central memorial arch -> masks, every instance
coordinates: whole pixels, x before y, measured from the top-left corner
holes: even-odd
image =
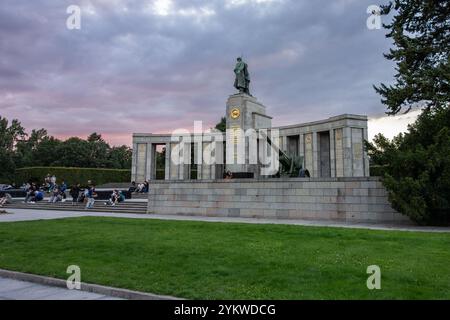
[[[367,116],[344,114],[324,120],[301,124],[272,128],[279,130],[280,142],[280,149],[290,156],[304,158],[303,167],[309,170],[312,178],[343,177],[369,177],[369,171],[368,155],[364,150],[363,141],[368,139]],[[170,164],[171,151],[177,143],[171,142],[173,134],[157,134],[135,133],[133,137],[133,155],[132,180],[137,182],[156,180],[156,148],[161,145],[165,147],[165,180],[191,180],[189,164],[179,165]],[[199,165],[196,179],[201,180],[222,179],[226,167],[222,164],[214,165]],[[222,141],[226,141],[225,133],[214,133],[211,135],[222,135]],[[261,117],[255,113],[251,116]],[[194,141],[193,134],[190,141]]]
[[[250,94],[250,78],[247,64],[239,58],[235,70],[236,76],[235,87],[239,92],[228,97],[226,104],[226,133],[220,132],[182,132],[166,134],[134,133],[133,139],[132,180],[137,182],[150,181],[150,188],[147,213],[166,215],[192,215],[226,217],[329,220],[360,222],[409,222],[406,218],[391,208],[387,198],[387,193],[379,178],[370,177],[368,156],[364,148],[364,141],[368,139],[367,115],[344,114],[318,121],[279,127],[272,127],[272,118],[266,112],[266,107],[255,97]],[[308,170],[310,178],[297,178],[292,170],[294,163],[293,159],[297,159],[296,166]],[[291,170],[288,175],[272,170],[273,164],[286,166],[286,159],[291,159]],[[224,179],[224,172],[229,172],[233,179]],[[208,161],[212,154],[215,161]]]

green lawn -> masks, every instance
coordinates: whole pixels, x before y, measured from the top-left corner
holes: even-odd
[[[67,279],[66,268],[73,264],[81,266],[82,281],[187,298],[202,299],[450,299],[450,234],[358,230],[350,229],[270,225],[235,224],[88,217],[59,220],[7,223],[0,223],[0,268],[57,277]],[[382,290],[369,291],[366,286],[366,268],[370,265],[381,266],[382,278]]]

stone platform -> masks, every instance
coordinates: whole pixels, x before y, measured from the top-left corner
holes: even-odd
[[[148,214],[171,215],[191,215],[217,217],[230,217],[253,218],[322,220],[351,222],[390,223],[407,224],[411,223],[409,219],[392,209],[387,198],[387,193],[379,178],[367,177],[359,178],[313,178],[309,179],[295,178],[283,179],[213,180],[155,181],[151,182],[148,205]]]

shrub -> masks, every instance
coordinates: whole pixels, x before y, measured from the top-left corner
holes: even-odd
[[[387,169],[388,169],[387,166],[383,165],[371,165],[370,168],[370,176],[375,177],[382,177],[384,176]]]

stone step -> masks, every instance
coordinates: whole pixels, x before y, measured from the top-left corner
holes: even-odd
[[[40,202],[33,204],[28,204],[20,202],[13,202],[15,203],[5,206],[8,208],[20,209],[43,210],[70,211],[87,211],[87,210],[83,204],[72,205],[71,202],[61,203],[52,204],[47,202]],[[106,206],[103,201],[97,201],[92,209],[89,209],[89,211],[100,212],[130,213],[136,213],[145,214],[147,210],[147,203],[143,202],[131,203],[133,202],[119,204],[115,206]]]
[[[28,209],[56,210],[63,210],[68,211],[76,209],[83,209],[85,208],[84,204],[83,206],[58,206],[56,205],[50,206],[34,204],[12,204],[7,207],[13,208]],[[135,210],[142,211],[140,210],[145,210],[148,208],[145,206],[107,206],[100,204],[98,204],[93,207],[97,209],[102,209],[103,211],[118,210]]]
[[[78,207],[82,208],[85,207],[85,204],[73,205],[69,204],[69,205],[54,204],[32,203],[14,203],[9,206],[13,206],[28,207],[33,208],[37,207],[54,208],[54,207],[59,208],[74,208]],[[121,204],[114,206],[106,205],[103,203],[98,203],[94,204],[95,207],[112,208],[147,208],[147,204],[141,205],[119,205]]]
[[[47,206],[52,207],[56,206],[61,207],[69,207],[78,206],[82,207],[86,205],[85,203],[78,203],[74,205],[70,202],[66,202],[64,203],[60,202],[54,203],[50,203],[46,201],[42,201],[35,203],[14,202],[11,204],[16,205],[37,206]],[[147,207],[147,202],[144,202],[140,203],[120,203],[115,206],[117,207]],[[96,201],[95,204],[97,206],[105,206],[105,201]]]
[[[78,207],[82,208],[86,206],[86,204],[78,204],[74,205],[70,204],[52,203],[44,203],[40,202],[36,203],[27,203],[15,202],[17,203],[10,204],[15,206],[42,207],[47,207],[51,208],[55,207],[60,208],[73,208]],[[101,207],[122,208],[147,208],[147,204],[146,203],[138,204],[119,204],[115,206],[106,205],[102,202],[99,201],[94,204],[97,207]]]
[[[63,211],[84,212],[107,212],[114,213],[135,214],[147,214],[146,209],[128,209],[118,208],[111,210],[111,208],[96,208],[90,209],[80,208],[82,207],[68,209],[62,208],[41,208],[37,207],[32,209],[38,211],[42,210],[55,211]],[[24,208],[9,206],[9,208],[18,209],[26,209],[30,210],[32,208]]]
[[[72,206],[72,201],[68,200],[64,202],[49,203],[47,198],[43,200],[36,203],[34,204],[44,205],[48,205],[53,206],[57,205],[62,206]],[[118,206],[147,206],[148,202],[149,201],[133,201],[129,200],[118,204]],[[14,199],[12,204],[28,204],[23,202],[25,201],[21,199],[20,199]],[[98,204],[103,204],[108,201],[106,200],[96,200],[95,203]],[[80,203],[75,204],[81,206],[84,204]],[[30,204],[32,203],[27,203]]]
[[[139,194],[133,193],[131,197],[133,198],[131,199],[148,199],[148,194]]]

